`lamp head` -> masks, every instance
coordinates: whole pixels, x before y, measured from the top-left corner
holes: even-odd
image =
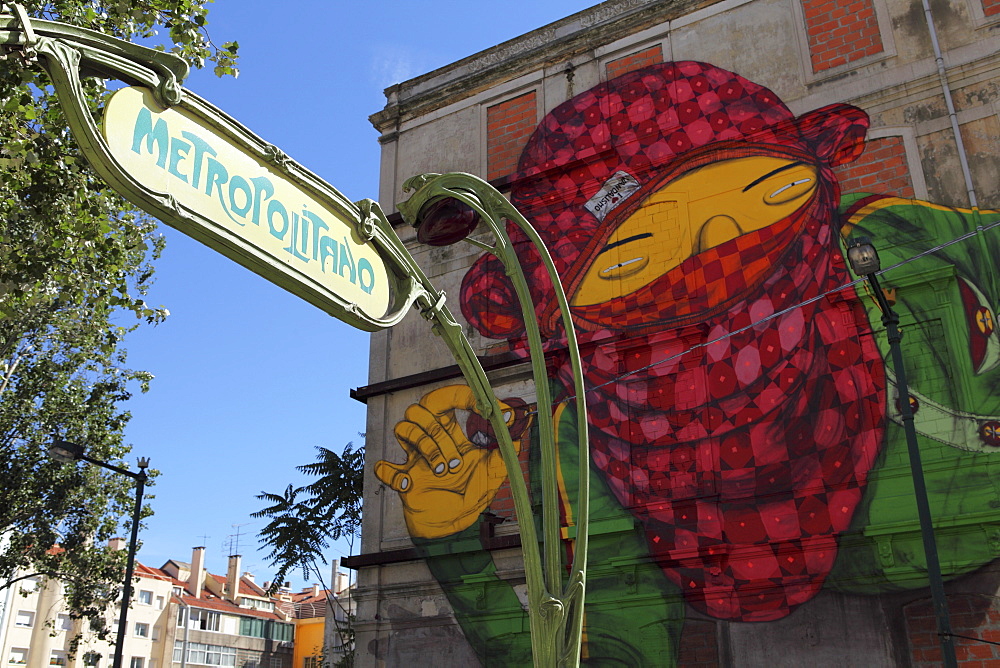
[[[847,250],[848,259],[855,274],[862,276],[869,276],[879,271],[880,267],[880,260],[877,252],[870,239],[862,236],[854,238],[850,241]]]
[[[479,222],[479,215],[473,208],[461,201],[450,197],[445,197],[427,202],[421,209],[417,217],[417,238],[421,243],[433,246],[448,246],[463,240],[474,231]]]
[[[48,448],[48,452],[49,456],[58,461],[65,463],[73,462],[81,458],[84,451],[84,447],[78,444],[69,442],[57,437]]]

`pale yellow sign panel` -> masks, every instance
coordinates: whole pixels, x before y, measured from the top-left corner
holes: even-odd
[[[272,166],[202,124],[184,109],[159,107],[148,88],[132,87],[116,91],[105,108],[103,132],[112,154],[124,169],[146,189],[173,196],[180,204],[215,225],[213,235],[235,237],[258,251],[249,254],[279,269],[283,278],[274,282],[297,281],[330,292],[376,318],[386,314],[390,297],[389,278],[383,262],[373,247],[356,239],[350,217],[317,200]]]

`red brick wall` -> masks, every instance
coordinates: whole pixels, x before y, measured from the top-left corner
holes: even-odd
[[[647,66],[663,62],[662,46],[658,45],[606,63],[606,73],[609,80],[631,71]]]
[[[684,624],[679,647],[678,668],[715,668],[721,665],[719,657],[716,635],[716,626],[714,622],[694,620],[687,620]]]
[[[873,139],[867,142],[863,155],[856,161],[835,169],[843,193],[860,192],[869,192],[881,194],[889,194],[907,198],[915,197],[911,179],[907,166],[906,156],[902,138],[897,136]]]
[[[950,621],[953,634],[1000,643],[1000,611],[993,606],[990,598],[974,595],[948,594]],[[910,643],[910,651],[914,668],[938,668],[941,664],[941,654],[939,641],[936,631],[936,622],[931,603],[927,601],[913,604],[905,609],[906,625]],[[955,638],[956,657],[959,665],[965,668],[1000,668],[1000,646],[962,638]]]
[[[536,95],[533,91],[492,106],[487,109],[487,179],[491,180],[509,175],[515,172],[520,154],[528,138],[537,125],[537,116]]]
[[[984,14],[987,16],[991,16],[995,15],[1000,14],[1000,0],[983,0],[983,4]]]
[[[884,51],[872,0],[802,0],[813,71],[818,72],[839,66]]]

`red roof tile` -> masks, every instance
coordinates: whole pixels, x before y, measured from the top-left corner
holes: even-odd
[[[161,569],[149,567],[141,563],[137,562],[135,566],[135,576],[167,581],[176,586],[186,586],[186,582],[177,579],[172,576]]]
[[[263,597],[268,597],[266,591],[255,583],[244,577],[240,579],[240,594]]]
[[[238,615],[283,621],[287,618],[273,612],[244,608],[212,593],[207,587],[202,590],[201,597],[194,597],[188,588],[188,582],[173,577],[164,570],[149,567],[137,562],[135,571],[137,576],[167,581],[174,586],[181,587],[183,593],[179,596],[174,594],[171,600],[196,608],[212,610]],[[274,597],[268,596],[265,590],[244,576],[240,578],[239,594],[274,601],[276,608],[285,607]],[[206,572],[206,579],[211,578],[216,582],[223,585],[226,581],[226,577]],[[287,609],[288,616],[292,616],[292,611]],[[174,565],[181,562],[173,561]]]
[[[272,620],[284,621],[284,618],[272,612],[247,608],[243,608],[228,601],[214,596],[208,597],[203,595],[200,599],[186,594],[179,597],[175,595],[173,599],[178,600],[184,604],[194,608],[204,609],[223,612],[230,614],[253,617]]]

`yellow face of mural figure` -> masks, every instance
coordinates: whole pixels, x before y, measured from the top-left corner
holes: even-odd
[[[586,273],[572,300],[573,306],[598,304],[632,292],[650,283],[689,257],[742,235],[768,226],[786,217],[808,202],[817,185],[817,168],[812,165],[776,157],[755,156],[715,162],[682,175],[651,196],[626,220],[617,228]]]

